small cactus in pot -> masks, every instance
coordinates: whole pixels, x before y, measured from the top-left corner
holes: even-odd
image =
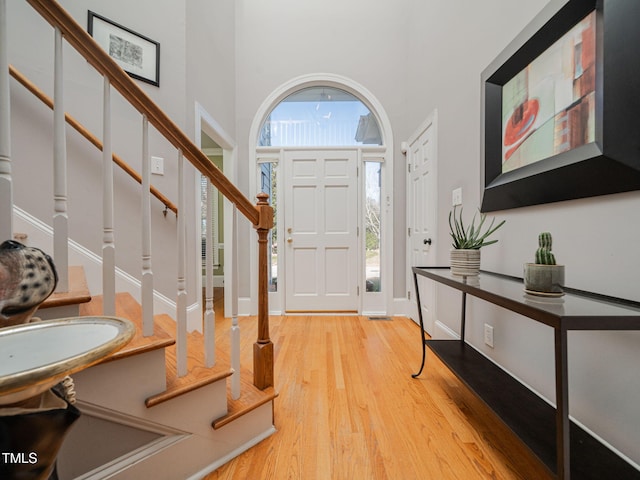
[[[552,235],[548,232],[540,233],[538,239],[539,247],[536,251],[535,256],[535,264],[552,265],[556,265],[555,257],[551,250],[552,250]]]
[[[552,235],[548,232],[541,232],[538,237],[538,248],[535,253],[535,263],[526,263],[524,266],[524,279],[525,289],[528,293],[555,296],[560,296],[564,294],[562,287],[564,284],[564,265],[557,265],[555,257],[552,251]]]

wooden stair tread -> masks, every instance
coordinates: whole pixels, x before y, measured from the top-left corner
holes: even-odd
[[[230,391],[227,395],[228,413],[212,422],[212,427],[217,430],[261,406],[275,399],[279,395],[272,386],[264,390],[260,390],[254,386],[251,372],[243,372],[241,375],[241,395],[239,399],[235,400],[231,397]]]
[[[83,304],[89,302],[92,298],[87,284],[83,266],[69,266],[69,292],[55,292],[51,295],[39,306],[39,310],[49,308],[72,305]]]
[[[167,386],[165,391],[161,392],[146,399],[145,404],[149,408],[193,390],[229,377],[233,372],[226,352],[216,351],[216,364],[212,367],[206,367],[204,356],[203,337],[199,332],[190,332],[187,337],[187,375],[178,378],[177,371],[176,345],[174,344],[165,349]],[[175,337],[176,333],[176,322],[168,316],[163,316],[156,319],[156,323]]]
[[[165,348],[175,343],[175,339],[166,331],[159,326],[157,320],[154,324],[154,335],[145,338],[142,333],[142,312],[141,307],[133,297],[127,293],[118,293],[116,296],[116,316],[124,318],[130,321],[136,325],[136,332],[134,338],[125,346],[120,350],[105,359],[102,363],[111,361],[158,349]],[[103,309],[103,296],[95,296],[87,303],[80,306],[80,315],[85,316],[95,316],[102,315]],[[166,315],[159,315],[155,317],[161,317]]]

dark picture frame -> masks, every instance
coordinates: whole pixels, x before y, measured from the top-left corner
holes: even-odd
[[[88,11],[88,32],[94,39],[129,76],[136,79],[150,84],[159,87],[160,71],[160,44],[153,40],[130,29],[116,23],[92,11]]]
[[[636,190],[640,190],[640,33],[637,21],[640,16],[640,2],[633,0],[557,0],[550,3],[482,73],[482,123],[481,142],[483,195],[481,210],[486,212]],[[593,138],[587,143],[510,170],[503,170],[505,125],[503,107],[503,87],[525,69],[594,10],[595,14],[595,93],[593,97]]]

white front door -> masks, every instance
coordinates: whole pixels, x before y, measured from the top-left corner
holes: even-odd
[[[435,115],[432,115],[409,141],[409,149],[407,153],[407,162],[409,166],[407,195],[409,238],[409,267],[412,307],[412,316],[418,313],[411,266],[435,266],[436,259],[435,252],[436,198],[436,179],[435,170],[437,163],[437,156]],[[435,288],[432,282],[419,275],[418,280],[420,291],[423,320],[425,329],[429,334],[433,334],[435,306]],[[412,318],[417,321],[417,315]]]
[[[328,150],[324,151],[287,151],[284,155],[284,200],[281,206],[285,216],[285,230],[281,236],[280,245],[284,243],[285,263],[285,311],[290,312],[358,312],[358,276],[357,164],[357,152],[353,150],[345,151]]]

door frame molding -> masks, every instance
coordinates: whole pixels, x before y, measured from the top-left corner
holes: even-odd
[[[393,239],[394,211],[393,198],[393,182],[394,160],[393,136],[390,119],[378,99],[364,86],[346,77],[334,74],[316,73],[299,76],[288,81],[276,88],[263,102],[258,109],[253,119],[249,135],[249,183],[250,195],[255,196],[258,192],[257,172],[258,166],[258,140],[261,127],[270,111],[289,95],[304,88],[319,86],[335,87],[351,93],[366,105],[378,121],[383,141],[383,146],[358,146],[353,148],[374,152],[372,158],[381,158],[383,165],[382,192],[382,204],[384,213],[382,238],[383,252],[381,285],[384,298],[384,311],[376,311],[375,313],[393,314],[393,258],[394,254]],[[250,275],[251,313],[257,312],[257,251],[250,249]],[[368,313],[364,300],[364,281],[362,281],[360,290],[359,313]],[[279,304],[277,310],[272,309],[272,314],[278,314],[284,311],[284,297],[282,289],[278,289]],[[307,147],[313,150],[319,150],[323,147]],[[361,155],[360,166],[367,155]],[[268,147],[277,151],[282,150],[278,147]],[[359,210],[359,223],[363,218]],[[304,149],[300,147],[290,147],[299,150]],[[260,147],[262,152],[266,147]],[[341,148],[337,146],[330,149]]]
[[[223,166],[223,174],[237,185],[237,146],[235,141],[207,111],[200,103],[195,102],[194,143],[201,149],[202,137],[200,133],[204,132],[222,148]],[[203,305],[202,290],[203,285],[202,276],[202,262],[201,255],[197,255],[197,268],[195,278],[195,287],[199,305]],[[194,212],[194,223],[196,230],[193,247],[197,251],[201,251],[201,212],[198,207]],[[226,234],[232,231],[233,206],[230,202],[224,201],[224,230]],[[224,264],[231,267],[233,261],[233,250],[238,247],[228,240],[224,250]],[[232,288],[224,288],[225,317],[231,317],[233,300],[231,296]],[[199,172],[194,169],[196,173],[194,177],[195,189],[194,195],[195,205],[201,205],[201,188]],[[233,279],[233,268],[224,268],[224,285],[232,285]],[[201,325],[202,314],[200,306],[198,321]]]

